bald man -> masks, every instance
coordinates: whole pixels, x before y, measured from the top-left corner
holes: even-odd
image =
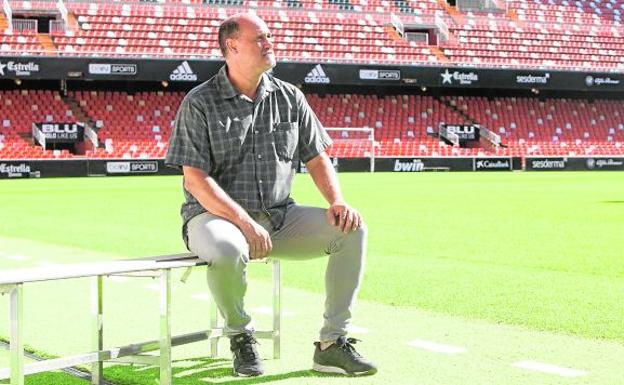
[[[263,364],[257,352],[252,319],[244,309],[244,296],[247,288],[246,269],[249,260],[268,256],[296,260],[330,255],[325,277],[326,295],[324,321],[314,354],[313,370],[352,375],[374,374],[377,368],[354,350],[355,339],[346,337],[357,292],[363,276],[367,237],[367,230],[360,213],[345,202],[333,167],[325,151],[332,142],[300,90],[291,84],[276,79],[267,73],[276,63],[271,34],[265,22],[253,14],[236,14],[223,22],[219,29],[219,44],[226,62],[217,75],[190,91],[180,104],[165,163],[183,170],[185,202],[182,206],[183,236],[188,248],[209,263],[207,276],[209,288],[225,321],[225,333],[229,334],[235,375],[254,376],[263,374]],[[292,181],[300,161],[304,162],[315,184],[329,205],[328,209],[298,205],[290,197]]]

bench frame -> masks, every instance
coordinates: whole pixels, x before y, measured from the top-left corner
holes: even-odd
[[[93,264],[65,265],[89,267],[88,272],[61,275],[57,273],[47,279],[43,276],[5,279],[13,272],[7,271],[0,276],[0,293],[10,295],[10,368],[0,368],[0,379],[10,378],[10,385],[24,385],[25,375],[91,363],[91,384],[99,385],[103,382],[103,362],[121,362],[160,366],[160,385],[172,385],[172,347],[210,339],[211,357],[218,356],[218,339],[225,336],[219,322],[218,311],[215,302],[211,300],[210,311],[210,329],[176,336],[171,336],[171,269],[188,268],[181,279],[184,283],[192,268],[208,264],[190,252],[128,261],[111,261],[105,265],[108,269],[99,268]],[[91,340],[92,352],[36,362],[24,365],[24,296],[23,287],[25,283],[75,278],[91,277],[91,316],[92,329]],[[103,298],[103,281],[105,276],[149,277],[160,278],[160,339],[104,349],[103,322],[104,307]],[[272,259],[273,285],[273,324],[271,330],[253,332],[257,338],[271,339],[273,343],[273,357],[277,359],[280,355],[281,303],[281,276],[279,260]],[[143,354],[157,350],[161,351],[158,356]],[[131,266],[119,266],[129,261]],[[268,263],[268,259],[258,261]],[[25,269],[20,272],[27,272],[31,269]]]

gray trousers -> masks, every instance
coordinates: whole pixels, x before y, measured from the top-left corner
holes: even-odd
[[[363,225],[360,229],[344,234],[335,226],[330,225],[326,218],[326,210],[321,208],[291,205],[287,212],[284,224],[281,229],[274,231],[267,217],[257,221],[270,233],[273,247],[269,257],[293,260],[301,260],[329,255],[325,278],[326,296],[324,316],[324,324],[320,331],[320,341],[331,341],[346,334],[356,296],[363,276],[367,242],[367,228]],[[241,231],[232,223],[220,217],[207,213],[203,213],[191,219],[187,225],[188,244],[191,251],[209,263],[207,278],[212,295],[225,321],[225,333],[231,335],[246,331],[253,331],[254,326],[251,318],[244,309],[244,298],[247,286],[246,269],[249,259],[249,246]]]

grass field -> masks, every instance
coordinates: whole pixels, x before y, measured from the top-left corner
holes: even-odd
[[[325,260],[284,263],[285,306],[293,315],[285,318],[284,345],[289,357],[269,363],[269,375],[251,383],[365,383],[526,384],[557,383],[624,384],[620,369],[624,363],[624,195],[624,178],[622,173],[545,173],[340,174],[347,200],[362,212],[370,228],[369,255],[366,275],[355,320],[364,341],[361,349],[380,364],[380,374],[369,379],[349,380],[310,376],[311,343],[320,320]],[[125,177],[113,178],[22,180],[0,182],[0,268],[182,252],[178,212],[182,197],[180,177]],[[79,291],[80,282],[50,285],[45,291],[32,289],[31,306],[38,305],[26,343],[52,354],[63,354],[82,345],[57,337],[77,327],[81,316],[58,313],[53,298],[67,297],[64,309],[78,308],[85,298],[69,299],[68,290]],[[228,362],[206,362],[201,347],[180,352],[180,373],[175,383],[213,382],[218,383],[241,382],[227,375]],[[588,374],[572,379],[511,367],[511,363],[529,358],[584,369]],[[189,295],[179,303],[180,328],[191,328],[194,322],[192,294],[206,289],[202,277],[195,275],[191,284],[176,289]],[[415,339],[469,347],[466,354],[440,356],[407,344]],[[299,203],[324,204],[307,176],[300,175],[292,195]],[[266,301],[261,294],[268,291],[269,269],[258,267],[251,271],[252,283],[261,288],[251,294],[250,303]],[[107,375],[120,383],[131,383],[139,377],[127,367],[108,368]],[[132,335],[119,320],[111,320],[110,328],[120,334],[120,341]],[[138,284],[113,283],[110,291],[146,290]],[[7,320],[0,316],[0,336],[6,336]],[[144,383],[153,383],[155,373],[147,368]],[[137,325],[149,316],[136,311]],[[44,314],[58,314],[53,321],[45,319]],[[35,324],[39,317],[45,326]],[[201,371],[207,365],[215,370]]]

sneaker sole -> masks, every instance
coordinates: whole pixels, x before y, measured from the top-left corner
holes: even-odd
[[[263,375],[264,373],[259,372],[257,373],[253,373],[249,374],[236,372],[236,370],[233,370],[233,375],[239,377],[255,377]]]
[[[315,361],[313,364],[313,370],[319,372],[325,373],[340,374],[348,376],[362,376],[375,374],[377,371],[376,369],[372,369],[367,371],[361,372],[352,372],[350,373],[341,368],[332,366],[326,366],[318,364]]]

